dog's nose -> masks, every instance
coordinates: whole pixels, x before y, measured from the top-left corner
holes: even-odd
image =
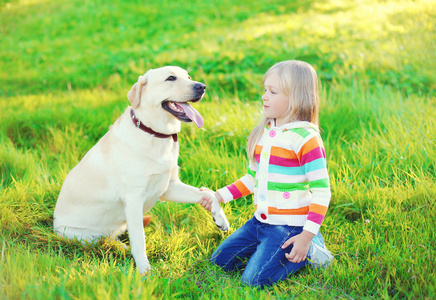
[[[195,88],[193,89],[200,92],[204,92],[204,91],[206,87],[204,84],[200,83],[196,83],[193,88]]]

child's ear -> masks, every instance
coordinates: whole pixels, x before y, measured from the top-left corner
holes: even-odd
[[[131,89],[127,94],[127,96],[131,104],[133,109],[137,108],[140,104],[142,91],[146,86],[147,82],[147,78],[146,74],[144,75],[139,76],[138,81],[138,82],[133,85]]]

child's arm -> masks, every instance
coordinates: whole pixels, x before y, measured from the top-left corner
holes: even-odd
[[[309,208],[308,217],[303,229],[312,233],[317,234],[325,216],[330,202],[331,196],[329,177],[327,169],[325,152],[321,138],[317,136],[312,136],[301,146],[297,154],[302,168],[308,180],[309,189],[311,193],[312,199]]]
[[[286,254],[286,258],[291,262],[298,263],[305,260],[309,249],[311,240],[319,230],[321,224],[324,218],[328,208],[331,196],[329,178],[326,165],[326,158],[322,140],[316,136],[311,136],[299,149],[297,153],[300,164],[304,171],[309,182],[309,188],[312,195],[312,200],[309,208],[308,217],[302,233],[291,238],[283,244],[282,249],[286,248],[292,244],[293,246],[291,252]]]

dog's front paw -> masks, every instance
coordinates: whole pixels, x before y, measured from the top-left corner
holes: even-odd
[[[148,260],[146,261],[139,266],[138,264],[137,269],[139,271],[141,275],[146,275],[150,270],[151,272],[151,266]]]
[[[223,210],[219,204],[218,200],[214,197],[213,200],[211,213],[214,221],[216,225],[220,230],[224,231],[228,231],[230,227],[227,219],[225,215]]]

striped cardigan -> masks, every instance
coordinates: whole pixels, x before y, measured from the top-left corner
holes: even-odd
[[[232,184],[217,190],[226,202],[254,193],[255,216],[259,221],[275,225],[303,226],[305,230],[317,234],[320,226],[325,216],[330,202],[331,194],[324,147],[316,126],[308,122],[292,122],[276,128],[272,120],[266,127],[255,149],[256,163],[250,161],[247,174]]]

